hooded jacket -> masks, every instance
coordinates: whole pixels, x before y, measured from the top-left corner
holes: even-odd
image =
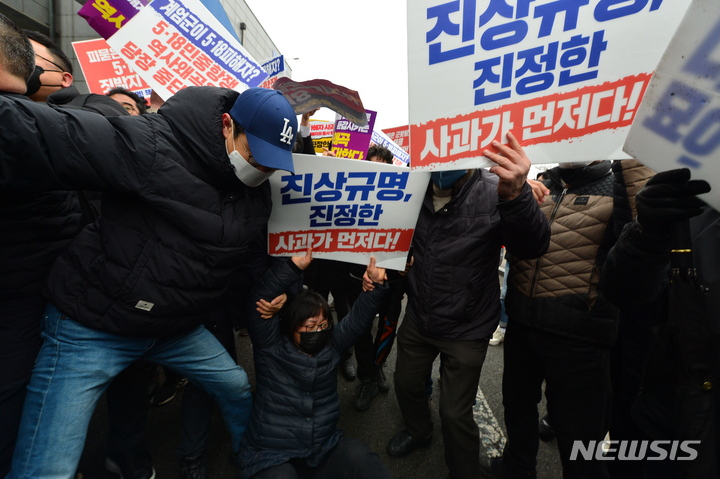
[[[550,247],[542,257],[529,261],[511,256],[508,290],[505,303],[510,321],[516,321],[530,327],[595,344],[609,346],[614,342],[617,334],[618,309],[607,300],[599,288],[600,270],[609,250],[615,242],[624,222],[632,218],[631,207],[634,203],[634,194],[653,172],[633,159],[615,163],[616,175],[611,174],[611,161],[598,162],[586,167],[567,170],[557,167],[547,171],[545,185],[550,189],[550,197],[541,205],[541,209],[548,219],[551,229]]]
[[[229,111],[239,94],[231,90],[212,87],[186,88],[170,98],[155,116],[105,118],[78,110],[56,110],[16,95],[0,96],[0,124],[14,126],[0,131],[0,187],[4,190],[103,190],[103,215],[74,239],[52,268],[45,294],[65,314],[88,327],[127,336],[176,336],[199,325],[203,316],[217,307],[216,301],[227,289],[230,275],[249,260],[251,242],[264,231],[271,208],[269,184],[249,189],[236,178],[229,162],[222,134],[221,114]]]
[[[408,274],[408,311],[422,333],[428,336],[444,340],[475,340],[487,338],[494,332],[500,317],[498,270],[500,249],[503,244],[518,257],[534,258],[546,252],[550,232],[547,221],[539,210],[530,188],[527,184],[520,195],[511,201],[499,199],[497,191],[498,177],[484,170],[472,170],[455,189],[451,200],[441,209],[434,211],[431,185],[425,197],[413,237],[414,263]]]

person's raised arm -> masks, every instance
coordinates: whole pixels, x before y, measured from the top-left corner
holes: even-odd
[[[530,259],[538,257],[546,252],[549,244],[550,228],[545,216],[540,210],[532,188],[527,181],[527,176],[530,166],[530,161],[516,137],[511,132],[507,132],[508,144],[504,145],[494,140],[493,146],[498,150],[498,154],[485,149],[484,155],[497,164],[489,169],[498,176],[498,207],[501,217],[501,241],[513,255],[521,259]]]

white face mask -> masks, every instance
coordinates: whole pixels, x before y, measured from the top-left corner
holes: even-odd
[[[251,165],[248,161],[243,158],[237,150],[233,150],[232,152],[227,152],[227,145],[226,150],[230,162],[238,179],[244,184],[249,187],[256,187],[260,185],[270,177],[274,172],[263,172]],[[234,139],[234,124],[231,128],[231,138]]]

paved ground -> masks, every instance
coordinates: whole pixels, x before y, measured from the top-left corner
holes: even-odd
[[[436,431],[431,447],[416,451],[408,457],[400,459],[391,458],[385,452],[386,442],[403,426],[394,391],[378,394],[368,412],[360,413],[353,409],[352,402],[358,381],[348,382],[339,377],[341,408],[340,426],[350,436],[365,441],[378,453],[396,479],[443,479],[447,477],[447,471],[444,461],[442,440],[440,434],[436,398],[432,408]],[[480,383],[475,411],[487,455],[498,455],[504,443],[503,416],[501,392],[502,358],[502,345],[489,348]],[[181,394],[173,401],[164,407],[151,410],[147,435],[149,447],[153,455],[158,479],[173,479],[177,477],[177,466],[174,454],[174,448],[179,436],[178,416]],[[107,423],[103,399],[94,415],[80,469],[85,479],[110,479],[118,477],[105,471],[103,465],[106,449]],[[216,413],[213,425],[210,461],[210,479],[237,478],[237,470],[227,461],[230,452],[229,436],[225,430],[220,415]],[[538,479],[553,479],[562,477],[555,441],[547,444],[541,442],[538,460]],[[253,382],[252,354],[250,340],[246,337],[239,337],[238,348],[240,364],[247,369]],[[388,362],[388,377],[392,374],[395,358],[393,353]],[[437,378],[438,360],[432,377]]]

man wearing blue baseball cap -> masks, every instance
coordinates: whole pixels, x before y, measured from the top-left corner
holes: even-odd
[[[250,413],[251,397],[247,375],[202,325],[202,320],[218,307],[219,299],[228,292],[232,275],[252,268],[258,256],[264,253],[263,235],[272,205],[268,178],[277,168],[293,172],[292,149],[298,124],[293,109],[280,92],[255,87],[242,93],[215,87],[190,87],[177,93],[154,115],[107,118],[77,110],[59,110],[35,103],[18,94],[0,92],[0,124],[14,126],[0,129],[0,189],[4,191],[41,190],[90,190],[103,192],[102,216],[78,235],[52,267],[44,293],[49,300],[43,322],[43,345],[36,362],[23,412],[18,441],[9,478],[73,478],[84,444],[93,407],[114,376],[138,358],[150,360],[175,370],[210,393],[219,404],[231,434],[233,450],[237,452]],[[9,75],[0,57],[0,84]]]

